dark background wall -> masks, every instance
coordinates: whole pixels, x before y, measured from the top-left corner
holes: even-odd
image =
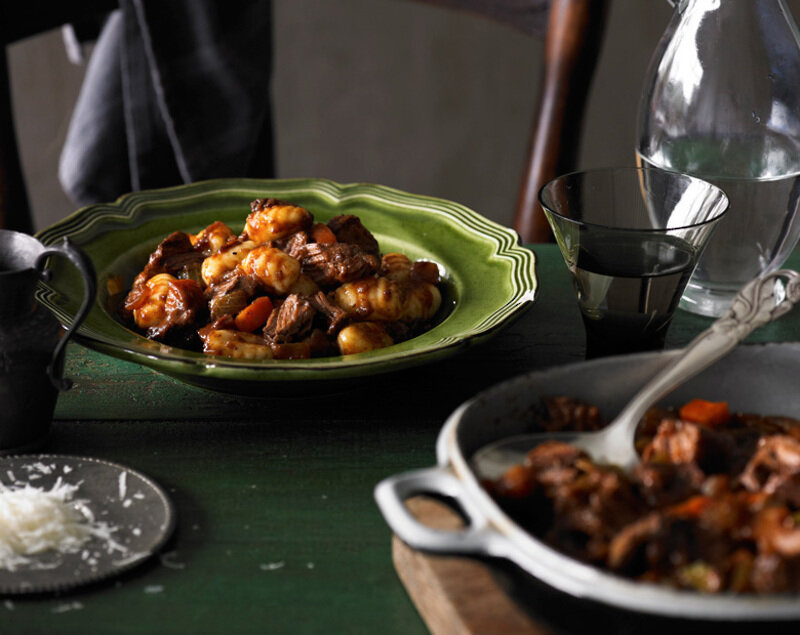
[[[511,222],[539,86],[543,42],[481,18],[399,0],[274,0],[275,52],[274,95],[278,177],[324,177],[343,182],[368,181],[458,201],[506,225]],[[85,67],[68,63],[59,30],[14,44],[9,50],[19,138],[37,228],[42,228],[75,210],[56,181],[58,156]],[[580,156],[580,166],[632,165],[636,114],[641,82],[652,52],[672,13],[667,0],[614,0],[592,93]],[[800,15],[800,0],[789,3],[796,15]]]

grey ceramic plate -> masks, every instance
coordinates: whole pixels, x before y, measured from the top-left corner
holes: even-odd
[[[97,271],[99,291],[96,304],[76,334],[81,343],[105,353],[143,364],[184,381],[209,388],[237,393],[282,394],[295,382],[325,382],[370,376],[441,359],[495,334],[534,301],[537,289],[534,253],[518,245],[517,234],[456,203],[406,193],[377,185],[361,184],[342,185],[317,179],[268,180],[214,180],[180,187],[129,194],[112,204],[87,207],[37,235],[44,244],[54,244],[66,236],[90,256]],[[243,226],[252,199],[271,196],[291,201],[308,208],[320,222],[340,213],[357,214],[378,239],[382,251],[400,251],[414,258],[438,262],[445,284],[444,307],[434,328],[414,339],[383,349],[357,355],[306,360],[268,360],[256,363],[202,355],[150,341],[119,324],[110,309],[106,283],[110,276],[121,275],[128,286],[159,242],[175,229],[195,233],[215,220],[223,220],[238,232]],[[75,315],[82,292],[81,281],[69,265],[55,261],[52,281],[40,291],[39,299],[66,324]],[[275,391],[264,387],[264,382],[285,384]]]
[[[97,522],[107,523],[113,529],[112,538],[121,548],[109,548],[109,543],[93,537],[77,552],[62,554],[51,551],[30,557],[32,562],[14,570],[0,569],[0,594],[25,594],[61,591],[110,578],[141,564],[159,550],[169,538],[175,526],[175,516],[171,502],[163,490],[148,477],[125,466],[93,458],[57,455],[23,455],[0,459],[0,483],[9,487],[28,485],[49,491],[60,477],[64,483],[79,486],[72,499],[83,500]]]
[[[800,619],[800,596],[795,594],[763,595],[702,594],[624,579],[579,562],[557,552],[522,529],[498,507],[480,484],[481,475],[471,459],[484,447],[496,441],[532,431],[532,410],[538,408],[541,395],[570,395],[597,405],[608,420],[613,418],[641,386],[675,355],[676,351],[605,358],[527,374],[495,386],[459,407],[444,425],[437,442],[437,467],[401,474],[384,481],[376,488],[376,499],[388,523],[399,537],[415,548],[440,553],[454,553],[496,557],[509,560],[543,582],[570,595],[621,608],[669,617],[724,621],[745,620],[750,621]],[[800,413],[800,393],[796,388],[796,379],[800,374],[800,344],[745,345],[691,380],[663,401],[668,404],[680,404],[697,397],[718,401],[727,400],[732,410],[799,417]],[[470,521],[468,530],[460,532],[435,531],[419,524],[407,511],[401,500],[424,492],[455,499]]]

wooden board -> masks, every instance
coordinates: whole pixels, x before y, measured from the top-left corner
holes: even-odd
[[[434,635],[490,633],[494,634],[543,635],[551,632],[534,622],[530,615],[518,606],[499,585],[486,564],[469,558],[432,555],[413,550],[394,535],[392,546],[392,553],[395,569],[426,624]],[[444,505],[428,498],[416,497],[406,502],[410,510],[423,524],[440,529],[454,529],[463,525],[460,518]]]
[[[471,558],[425,554],[409,547],[395,536],[392,543],[392,552],[395,569],[422,618],[433,635],[511,635],[594,634],[701,635],[723,632],[727,635],[749,635],[766,631],[763,623],[740,621],[724,623],[649,615],[628,610],[624,611],[560,593],[527,575],[514,575],[499,562],[489,562]],[[450,508],[434,500],[416,496],[406,502],[409,509],[421,522],[431,527],[445,530],[463,527],[463,522]],[[798,621],[770,622],[767,630],[771,635],[800,633]]]

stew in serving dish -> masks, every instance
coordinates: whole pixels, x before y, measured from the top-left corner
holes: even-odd
[[[562,442],[550,441],[531,449],[523,463],[512,467],[498,479],[483,483],[501,507],[523,527],[553,547],[577,559],[630,578],[705,592],[772,593],[800,590],[800,422],[790,418],[728,412],[727,404],[696,400],[674,409],[651,408],[639,426],[636,443],[643,461],[630,476],[614,466],[596,464],[583,452]],[[566,396],[544,399],[540,425],[547,430],[594,430],[606,424],[597,408]]]
[[[356,215],[338,215],[325,224],[316,222],[311,212],[289,202],[260,198],[253,201],[242,232],[238,235],[224,223],[218,220],[195,235],[176,230],[161,242],[137,277],[118,311],[123,322],[152,339],[214,355],[243,359],[294,359],[359,353],[382,348],[410,338],[429,329],[442,303],[438,264],[428,261],[412,261],[402,253],[381,253],[377,240]]]

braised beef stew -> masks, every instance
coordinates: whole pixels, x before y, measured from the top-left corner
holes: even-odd
[[[595,464],[587,454],[565,443],[550,441],[531,449],[523,463],[512,467],[498,479],[483,484],[499,504],[520,525],[551,546],[579,560],[630,578],[704,592],[767,593],[800,591],[800,422],[788,418],[728,412],[726,404],[695,400],[677,409],[652,408],[640,424],[635,442],[643,460],[633,474],[627,474],[614,466]],[[540,425],[543,430],[598,429],[606,424],[595,407],[567,397],[544,398]]]
[[[324,224],[315,221],[311,212],[290,202],[261,198],[253,201],[242,232],[238,235],[218,220],[195,235],[177,231],[166,237],[152,253],[118,310],[121,321],[149,338],[172,345],[216,355],[250,360],[273,359],[296,359],[365,352],[403,341],[430,329],[442,304],[438,264],[427,261],[413,261],[402,253],[381,253],[377,240],[356,215],[337,215]]]

